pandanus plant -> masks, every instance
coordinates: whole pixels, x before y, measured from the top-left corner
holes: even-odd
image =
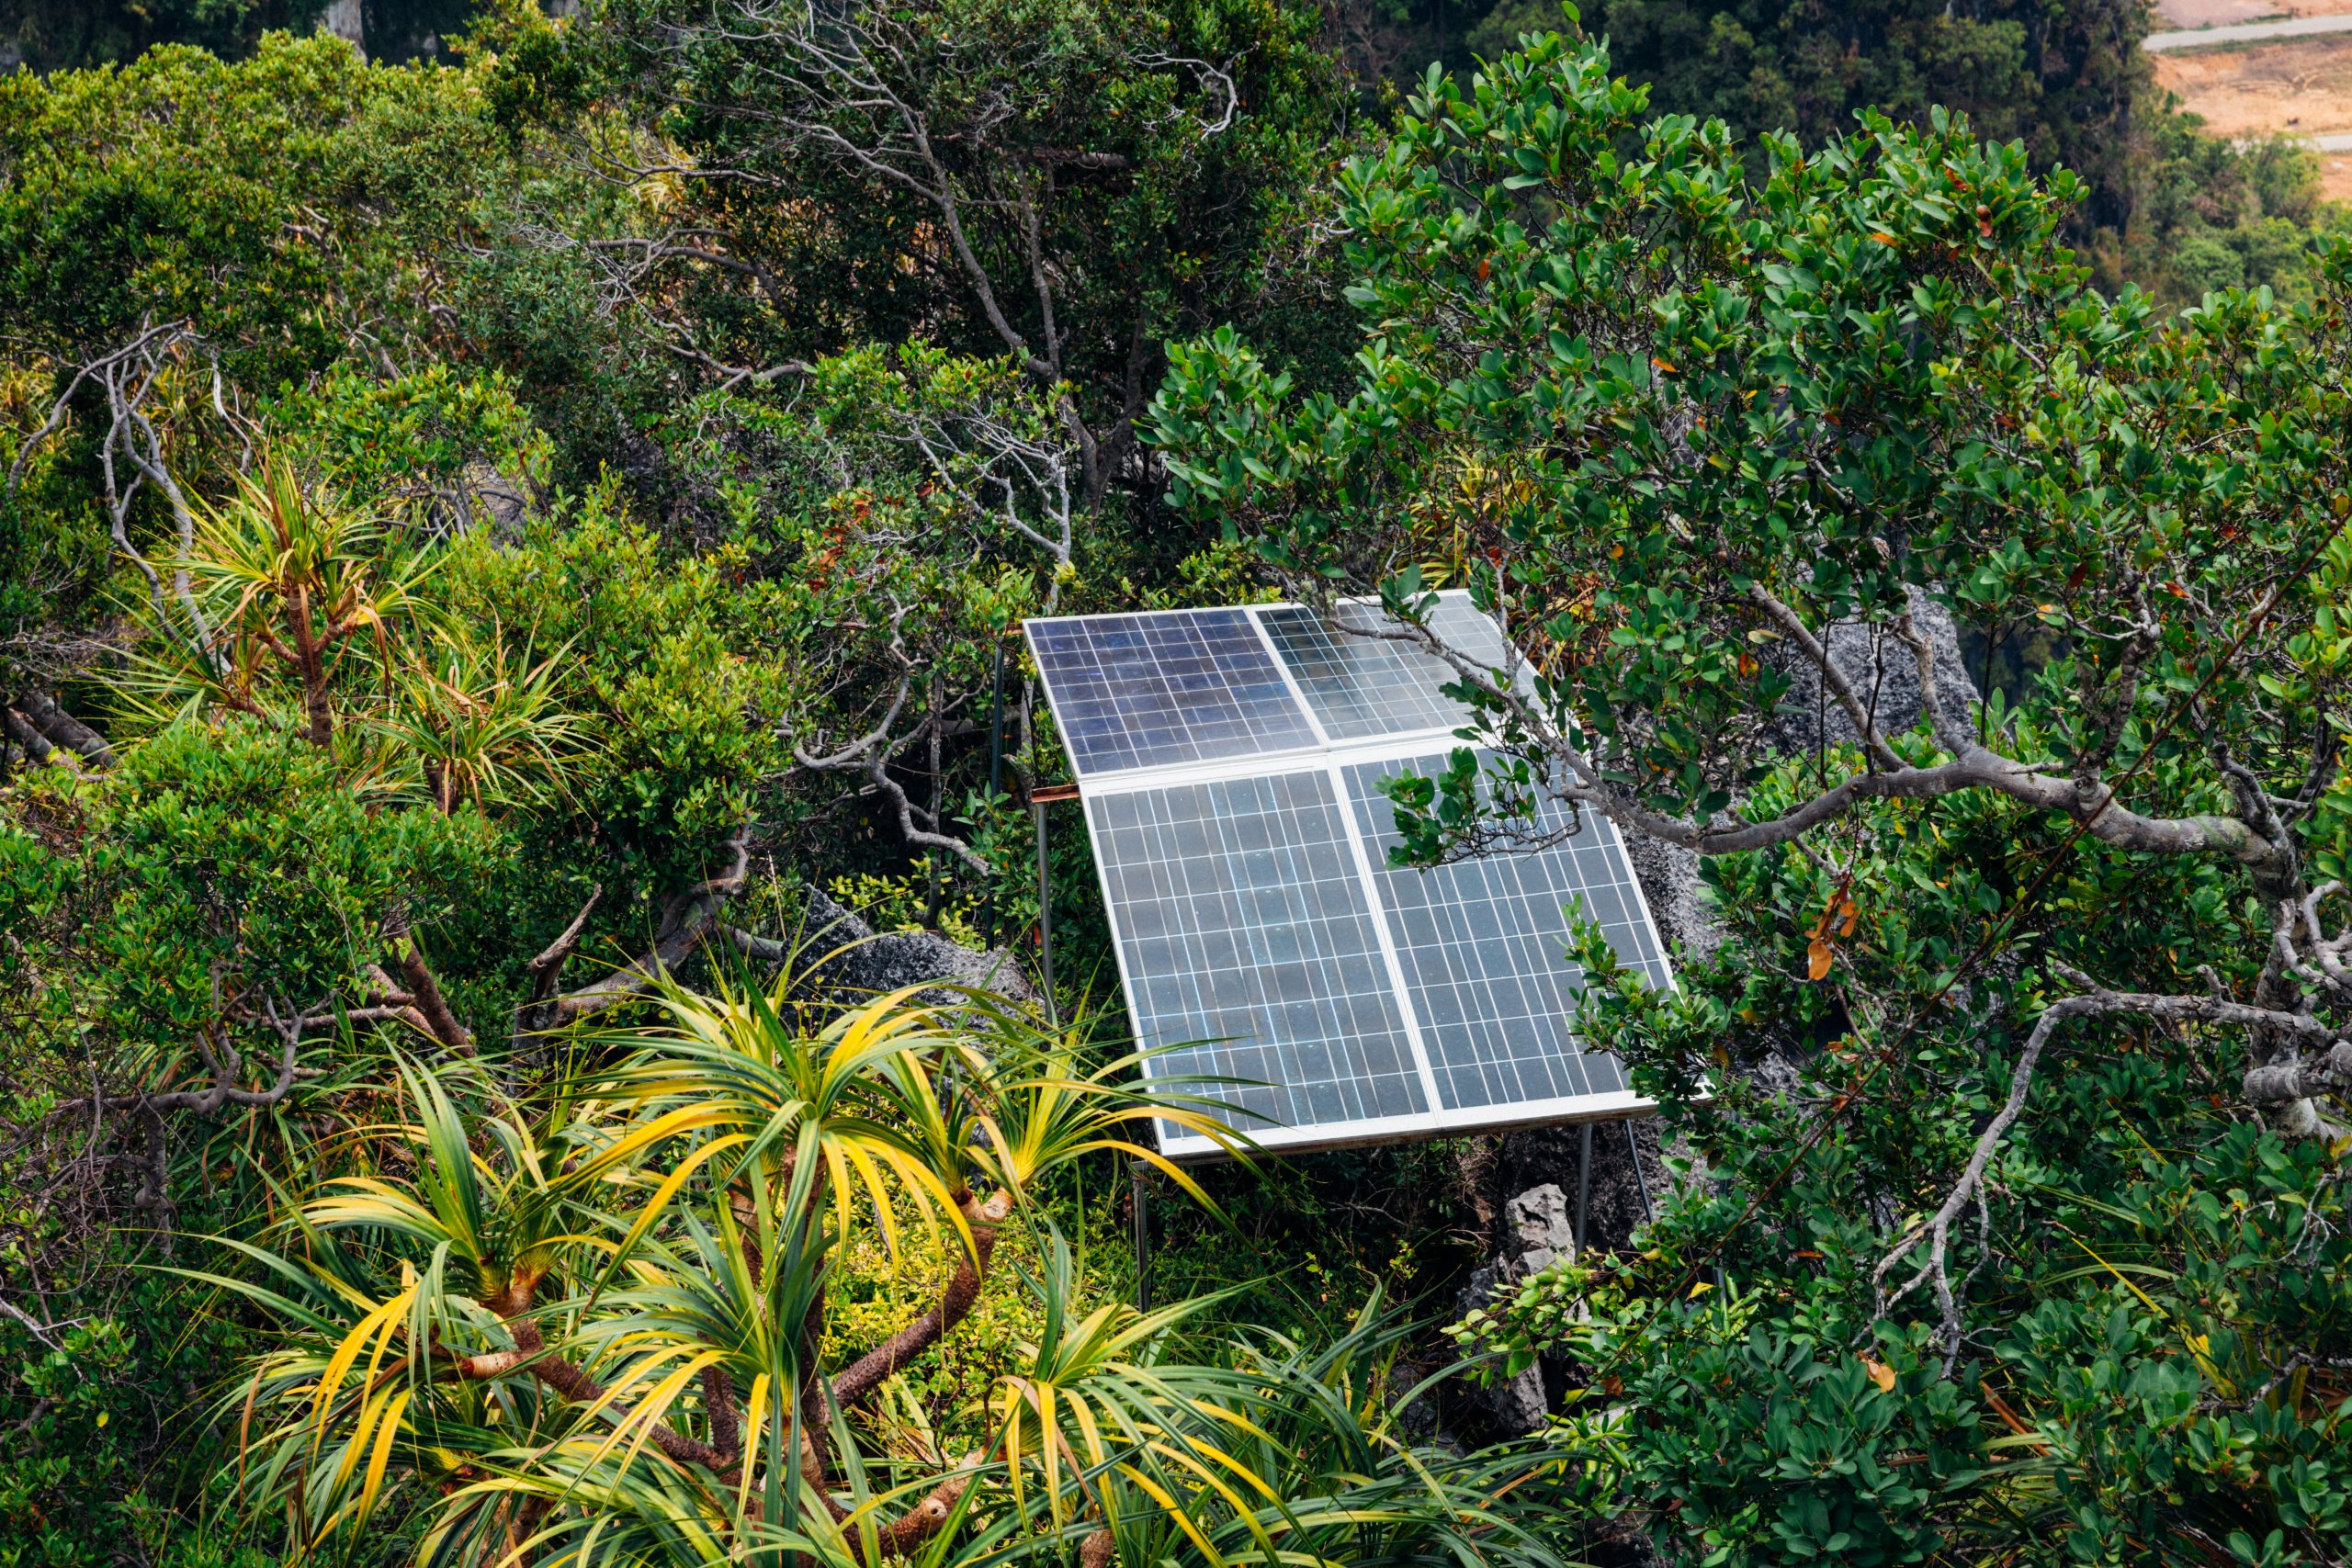
[[[575,1073],[530,1111],[512,1104],[469,1125],[451,1074],[403,1063],[405,1171],[323,1180],[224,1284],[274,1314],[283,1337],[225,1402],[242,1441],[235,1479],[251,1515],[282,1519],[295,1558],[379,1555],[392,1517],[415,1522],[418,1562],[571,1568],[609,1563],[986,1564],[1039,1553],[1084,1564],[1554,1561],[1491,1497],[1528,1486],[1541,1466],[1445,1460],[1396,1441],[1372,1367],[1395,1331],[1368,1324],[1326,1360],[1266,1344],[1202,1364],[1172,1355],[1177,1328],[1214,1302],[1190,1301],[1148,1313],[1086,1298],[1080,1269],[1046,1211],[1043,1179],[1085,1158],[1145,1159],[1197,1199],[1198,1188],[1138,1136],[1152,1117],[1222,1138],[1202,1100],[1139,1086],[1132,1058],[1089,1069],[1067,1035],[974,996],[943,1012],[899,992],[806,1031],[785,978],[701,994],[666,987],[658,1025],[590,1046],[607,1066]],[[828,1354],[829,1294],[853,1237],[901,1247],[925,1233],[956,1265],[935,1302],[871,1347]],[[965,1440],[944,1442],[901,1376],[967,1318],[984,1292],[1011,1288],[1032,1297],[1033,1343],[993,1348],[1003,1369],[953,1417]],[[1016,1225],[1035,1267],[1000,1268],[1000,1237]]]
[[[365,648],[379,665],[387,660],[390,625],[410,611],[419,567],[406,553],[393,547],[376,520],[345,505],[326,488],[305,483],[289,464],[273,456],[255,475],[238,475],[234,495],[199,517],[190,552],[172,566],[191,581],[206,624],[198,633],[210,646],[190,649],[182,664],[149,671],[150,696],[199,697],[232,709],[260,713],[271,706],[270,676],[291,677],[301,706],[301,730],[314,745],[330,746],[336,731],[335,686],[338,668],[354,648]]]
[[[1414,1517],[1470,1551],[1537,1551],[1483,1500],[1491,1476],[1437,1480],[1401,1445],[1361,1437],[1386,1408],[1363,1390],[1311,1402],[1358,1434],[1344,1465],[1288,1463],[1281,1415],[1304,1385],[1254,1359],[1192,1364],[1168,1356],[1174,1331],[1209,1302],[1145,1311],[1085,1300],[1081,1274],[1042,1204],[1042,1180],[1076,1160],[1145,1159],[1201,1196],[1141,1135],[1151,1118],[1223,1136],[1202,1101],[1139,1086],[1134,1059],[1085,1068],[1070,1038],[974,996],[944,1011],[896,994],[805,1031],[789,978],[700,994],[665,987],[655,1027],[589,1044],[599,1060],[528,1109],[511,1104],[468,1122],[458,1071],[401,1064],[404,1160],[320,1183],[223,1283],[277,1314],[283,1338],[227,1399],[240,1441],[238,1488],[254,1517],[278,1517],[296,1556],[379,1555],[394,1517],[420,1525],[418,1558],[430,1563],[816,1563],[866,1568],[887,1559],[979,1563],[1044,1551],[1100,1568],[1134,1551],[1220,1563],[1329,1561]],[[872,1346],[828,1355],[828,1296],[855,1236],[903,1246],[925,1235],[956,1265],[938,1299]],[[992,1348],[1005,1371],[949,1421],[963,1438],[946,1444],[899,1380],[992,1290],[1035,1297],[1031,1344]],[[1008,1227],[1022,1227],[1031,1268],[996,1265]]]

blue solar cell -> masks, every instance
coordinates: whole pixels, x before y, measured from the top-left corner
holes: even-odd
[[[1434,776],[1448,760],[1437,753],[1409,761],[1361,762],[1344,769],[1352,807],[1376,864],[1377,890],[1445,1109],[1501,1105],[1624,1090],[1628,1082],[1614,1056],[1583,1052],[1571,1028],[1583,973],[1566,955],[1570,934],[1564,907],[1575,903],[1601,927],[1620,959],[1662,989],[1671,984],[1669,969],[1614,826],[1588,812],[1578,831],[1556,847],[1527,852],[1499,852],[1425,871],[1387,867],[1386,851],[1399,840],[1381,781],[1410,772]],[[1571,824],[1566,807],[1546,801],[1531,831],[1541,837]]]
[[[1285,605],[1259,611],[1270,637],[1327,733],[1335,741],[1463,727],[1473,717],[1469,709],[1442,690],[1460,678],[1454,668],[1415,645],[1382,635],[1403,629],[1374,604],[1341,603],[1333,609],[1340,626],[1334,630],[1315,609]],[[1443,594],[1428,624],[1445,643],[1491,668],[1504,661],[1505,644],[1494,622],[1470,604],[1465,593]]]
[[[1315,746],[1318,739],[1243,609],[1214,609],[1150,615],[1076,617],[1030,621],[1025,627],[1066,748],[1081,777],[1149,766],[1294,750]]]
[[[1251,1082],[1195,1089],[1249,1112],[1232,1122],[1243,1133],[1424,1113],[1428,1105],[1329,773],[1321,767],[1310,772],[1086,796],[1088,816],[1114,919],[1139,1044],[1176,1047],[1153,1061],[1154,1076],[1208,1075]]]

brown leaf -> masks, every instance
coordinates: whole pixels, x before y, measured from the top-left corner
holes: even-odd
[[[1892,1393],[1895,1389],[1896,1374],[1892,1367],[1863,1352],[1860,1357],[1866,1371],[1871,1379],[1883,1392]]]
[[[1833,961],[1833,949],[1825,937],[1815,936],[1808,943],[1808,979],[1820,982],[1829,973]]]

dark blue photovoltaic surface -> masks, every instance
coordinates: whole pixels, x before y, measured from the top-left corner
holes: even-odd
[[[1349,795],[1374,863],[1382,904],[1445,1109],[1512,1104],[1624,1090],[1627,1079],[1614,1056],[1584,1054],[1571,1028],[1583,973],[1567,955],[1570,934],[1565,907],[1573,903],[1601,928],[1620,959],[1661,989],[1671,985],[1670,974],[1622,842],[1611,823],[1588,812],[1578,831],[1559,845],[1534,852],[1498,852],[1424,871],[1386,867],[1387,850],[1397,842],[1393,805],[1380,789],[1383,780],[1413,772],[1430,776],[1445,767],[1445,753],[1402,761],[1363,762],[1345,768]],[[1542,804],[1533,831],[1541,836],[1568,826],[1571,818],[1555,801]]]
[[[1345,1122],[1425,1112],[1426,1099],[1332,782],[1326,768],[1084,797],[1115,924],[1137,1041],[1148,1047],[1178,1047],[1152,1059],[1154,1077],[1203,1075],[1250,1082],[1183,1087],[1254,1112],[1231,1122],[1240,1132]]]
[[[1470,711],[1442,690],[1460,678],[1455,669],[1410,644],[1375,635],[1396,626],[1375,604],[1343,603],[1335,607],[1341,629],[1329,628],[1316,611],[1303,606],[1283,606],[1260,611],[1265,627],[1330,739],[1337,741],[1458,728],[1470,721]],[[1447,645],[1491,667],[1505,659],[1504,642],[1495,622],[1474,606],[1464,593],[1442,595],[1428,625]]]
[[[1025,628],[1068,752],[1081,777],[1143,767],[1299,750],[1317,745],[1317,737],[1244,610],[1234,608],[1132,615],[1106,615],[1029,621]]]
[[[1499,853],[1425,872],[1385,867],[1396,833],[1383,780],[1443,765],[1451,740],[1475,716],[1442,690],[1459,678],[1452,665],[1395,637],[1377,605],[1342,603],[1327,608],[1264,606],[1048,619],[1025,626],[1053,712],[1078,774],[1137,1042],[1161,1050],[1148,1069],[1154,1078],[1227,1080],[1182,1086],[1229,1108],[1231,1126],[1290,1147],[1312,1147],[1404,1129],[1509,1122],[1519,1108],[1627,1095],[1627,1077],[1613,1056],[1583,1052],[1573,1027],[1583,976],[1569,956],[1569,905],[1600,924],[1623,961],[1661,987],[1673,982],[1622,841],[1600,818],[1538,853]],[[1482,671],[1510,658],[1498,622],[1454,591],[1430,607],[1430,628]],[[1201,1141],[1162,1123],[1162,1146],[1203,1153]],[[1544,804],[1537,835],[1568,825],[1560,806]]]

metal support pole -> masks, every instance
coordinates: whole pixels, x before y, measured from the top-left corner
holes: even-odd
[[[992,679],[989,731],[990,738],[989,797],[991,807],[1002,793],[1002,719],[1004,647],[1001,637],[995,656]],[[992,878],[986,892],[985,939],[987,946],[992,950],[998,945],[997,893]]]
[[[927,802],[933,833],[943,829],[942,795],[942,742],[937,676],[934,672],[930,684],[928,728],[929,791]],[[925,927],[935,933],[941,927],[943,898],[938,852],[934,847],[925,852],[927,883]]]
[[[1640,1153],[1632,1121],[1628,1118],[1623,1124],[1627,1133],[1629,1150],[1642,1202],[1645,1223],[1654,1223],[1656,1218],[1641,1161]]]
[[[1593,1155],[1592,1125],[1589,1121],[1580,1127],[1579,1173],[1574,1234],[1577,1249],[1581,1252],[1590,1245],[1588,1221]]]
[[[1047,810],[1046,804],[1033,797],[1032,806],[1036,848],[1041,973],[1048,1020],[1057,1027],[1058,1018],[1051,955],[1050,885],[1046,823]]]
[[[1136,1306],[1138,1313],[1148,1313],[1151,1306],[1150,1274],[1151,1243],[1148,1174],[1144,1160],[1130,1160],[1132,1242],[1136,1273]]]

